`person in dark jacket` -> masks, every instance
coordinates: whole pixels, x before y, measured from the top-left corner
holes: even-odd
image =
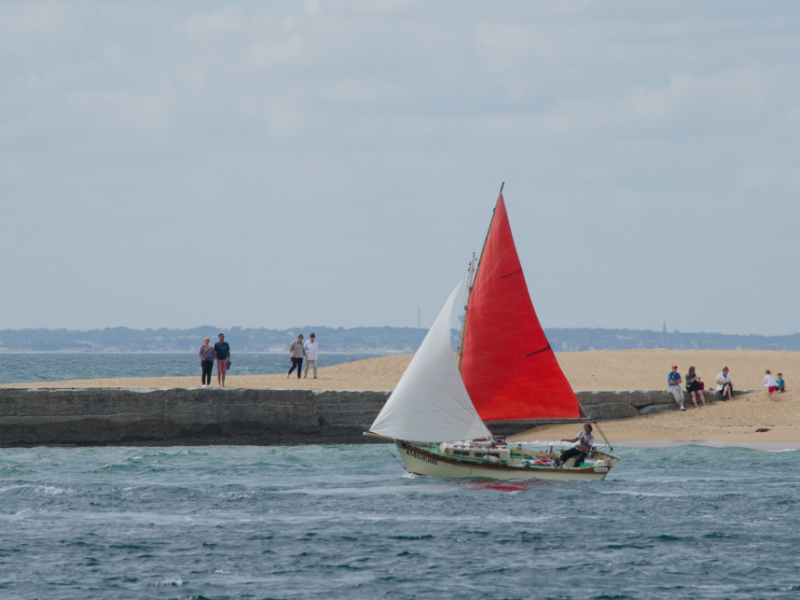
[[[685,379],[686,389],[689,393],[696,409],[698,406],[695,395],[699,396],[703,406],[707,405],[706,404],[703,392],[704,386],[702,380],[698,377],[694,366],[690,366],[689,370]]]

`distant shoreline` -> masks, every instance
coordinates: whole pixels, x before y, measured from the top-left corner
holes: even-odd
[[[22,349],[8,349],[0,348],[0,356],[16,354],[50,354],[73,355],[141,355],[148,354],[167,355],[171,354],[190,355],[197,353],[193,350],[181,351],[174,350],[157,351],[159,350],[147,351],[73,351],[67,350],[45,351]],[[354,355],[389,356],[404,355],[409,353],[401,351],[372,351],[368,350],[350,351],[324,351],[320,350],[319,355]],[[272,355],[289,354],[289,348],[285,350],[279,351],[237,351],[232,348],[232,354],[265,355]]]

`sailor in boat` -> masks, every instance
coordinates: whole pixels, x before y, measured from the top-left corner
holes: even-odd
[[[584,430],[579,432],[576,438],[572,439],[562,439],[561,442],[566,442],[573,443],[577,442],[575,446],[563,452],[560,457],[556,466],[560,467],[564,465],[568,459],[575,457],[574,467],[578,467],[583,460],[591,451],[594,444],[593,427],[588,423],[584,425]]]

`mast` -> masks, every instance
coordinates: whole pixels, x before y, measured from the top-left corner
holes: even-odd
[[[462,331],[457,359],[457,364],[459,371],[461,371],[463,356],[463,345],[467,324],[467,314],[469,303],[477,273],[481,263],[486,245],[492,226],[499,202],[504,186],[504,182],[501,182],[501,186],[495,208],[494,208],[482,249],[477,265],[473,267],[475,259],[475,255],[473,251],[473,258],[469,266],[470,275],[468,282],[467,296],[464,308],[464,314],[462,326]]]

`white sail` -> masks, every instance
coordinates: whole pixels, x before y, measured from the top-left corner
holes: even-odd
[[[490,436],[491,432],[484,425],[472,403],[463,382],[454,357],[450,339],[450,321],[459,286],[452,293],[396,387],[370,429],[372,433],[407,441],[433,442],[475,439]]]

